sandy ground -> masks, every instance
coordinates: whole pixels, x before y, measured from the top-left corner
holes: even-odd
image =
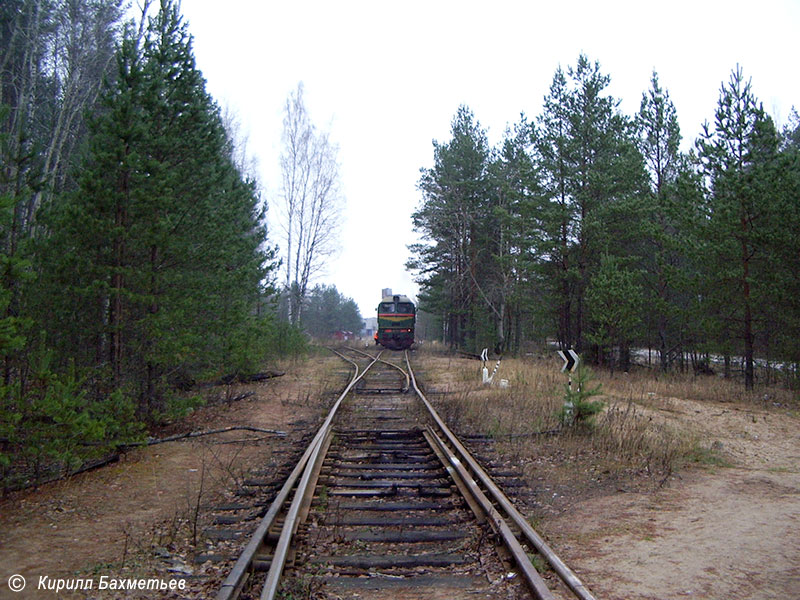
[[[567,560],[599,597],[610,600],[658,600],[692,598],[715,599],[800,599],[800,419],[786,409],[753,407],[725,403],[688,401],[665,397],[650,408],[664,419],[695,431],[706,445],[716,447],[732,466],[692,468],[655,493],[617,493],[579,503],[545,525],[548,533]]]

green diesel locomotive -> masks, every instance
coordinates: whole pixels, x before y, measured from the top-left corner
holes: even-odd
[[[388,349],[397,350],[407,349],[414,343],[414,332],[416,313],[414,304],[408,297],[400,295],[384,296],[377,310],[378,329],[375,335],[375,342]]]

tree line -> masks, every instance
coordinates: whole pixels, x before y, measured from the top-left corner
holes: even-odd
[[[215,380],[224,374],[256,372],[267,358],[304,350],[307,342],[301,328],[280,320],[277,249],[268,238],[260,186],[244,153],[232,117],[223,113],[209,93],[193,56],[192,39],[175,0],[144,1],[140,19],[126,20],[123,0],[8,0],[0,4],[0,429],[0,478],[4,489],[40,475],[53,463],[67,468],[144,435],[146,429],[202,401],[190,391],[197,382]]]
[[[344,331],[359,334],[363,327],[363,320],[356,302],[351,298],[345,296],[333,285],[318,284],[309,290],[304,301],[302,324],[304,330],[313,337],[322,340],[330,340],[337,331]]]
[[[784,364],[796,381],[800,356],[800,236],[800,120],[794,110],[789,125],[780,132],[757,98],[739,65],[722,85],[713,121],[706,124],[691,150],[684,153],[676,109],[655,71],[636,115],[624,115],[607,89],[611,78],[582,53],[574,66],[556,71],[539,115],[531,120],[523,113],[496,148],[490,146],[486,132],[466,105],[459,108],[452,122],[450,140],[434,143],[433,166],[420,171],[421,203],[411,219],[423,242],[411,246],[408,266],[418,274],[421,308],[438,316],[440,337],[450,345],[475,351],[485,346],[517,352],[527,343],[554,339],[562,349],[573,348],[597,364],[627,369],[635,348],[649,349],[661,369],[709,369],[709,356],[722,356],[726,376],[732,374],[738,356],[746,387],[754,387],[757,360]]]

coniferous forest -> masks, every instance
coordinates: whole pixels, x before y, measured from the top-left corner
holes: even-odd
[[[0,229],[1,233],[0,348],[3,374],[0,401],[0,472],[37,477],[44,465],[61,464],[67,468],[142,436],[148,427],[178,414],[199,400],[191,394],[192,385],[227,374],[256,372],[267,358],[305,344],[300,332],[277,320],[274,274],[279,264],[267,236],[260,190],[239,159],[235,142],[195,63],[190,37],[176,1],[166,0],[138,22],[125,22],[122,0],[76,1],[9,0],[0,6]]]
[[[451,345],[476,352],[485,347],[517,353],[531,342],[557,341],[558,347],[578,350],[584,359],[611,369],[628,369],[636,352],[654,368],[740,376],[746,387],[773,382],[796,384],[800,351],[800,123],[796,111],[782,132],[763,109],[743,69],[737,65],[721,85],[717,107],[709,107],[709,120],[688,153],[683,151],[677,111],[655,71],[636,115],[623,115],[607,90],[610,80],[598,63],[581,54],[574,65],[556,70],[538,117],[521,116],[497,147],[490,147],[485,130],[468,107],[460,107],[452,121],[450,140],[434,143],[433,167],[423,170],[419,182],[422,200],[412,219],[422,242],[412,246],[409,264],[421,286],[420,307],[438,318],[435,336]]]

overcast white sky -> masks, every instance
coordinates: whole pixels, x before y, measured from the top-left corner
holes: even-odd
[[[780,125],[786,121],[793,105],[800,109],[800,35],[800,0],[646,2],[642,1],[422,1],[182,0],[182,11],[193,35],[196,61],[219,105],[235,110],[249,139],[248,150],[259,160],[261,177],[273,217],[277,214],[283,106],[288,95],[303,80],[307,108],[313,121],[338,144],[346,206],[340,252],[320,282],[335,283],[340,292],[356,300],[364,317],[373,316],[382,287],[415,296],[418,288],[403,266],[409,255],[407,244],[415,242],[410,216],[421,200],[416,187],[420,168],[432,166],[432,140],[447,142],[452,118],[460,104],[469,105],[495,145],[523,111],[532,118],[539,114],[556,68],[573,66],[582,51],[612,78],[608,91],[621,102],[621,110],[630,115],[636,112],[654,67],[676,106],[686,148],[695,141],[704,121],[712,121],[721,86],[738,62],[752,82],[754,92]]]

